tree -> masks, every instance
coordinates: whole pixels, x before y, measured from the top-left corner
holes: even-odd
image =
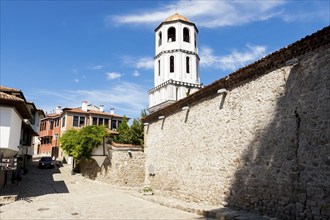
[[[130,132],[132,133],[131,138],[131,143],[135,145],[139,145],[143,146],[143,125],[141,121],[142,120],[136,119],[134,119],[132,124],[130,128]],[[142,126],[140,125],[142,124]]]
[[[145,109],[141,111],[141,117],[138,119],[134,119],[131,126],[128,126],[127,118],[124,116],[122,123],[120,125],[117,130],[120,134],[114,137],[114,141],[118,143],[129,144],[139,145],[143,146],[144,142],[144,127],[142,122],[142,118],[144,118],[147,114],[146,110]]]
[[[130,131],[130,127],[128,125],[128,121],[126,117],[127,116],[124,116],[122,121],[120,125],[118,126],[117,131],[120,134],[114,137],[114,141],[118,143],[129,144],[131,144],[131,139],[132,139],[131,135],[132,135]]]
[[[59,140],[61,144],[61,148],[70,156],[72,156],[74,151],[74,150],[79,143],[78,130],[71,129],[71,130],[66,131],[60,138]]]
[[[98,126],[92,125],[94,126],[88,126],[84,127],[80,130],[70,130],[66,131],[60,139],[61,146],[65,152],[69,155],[73,156],[73,158],[79,161],[80,159],[85,158],[89,159],[93,150],[93,149],[102,143],[103,139],[107,134],[107,129],[103,126]]]

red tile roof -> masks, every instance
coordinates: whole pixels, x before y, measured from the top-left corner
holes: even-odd
[[[128,144],[117,143],[112,141],[111,144],[113,147],[120,148],[131,148],[142,149],[142,147],[138,145]]]
[[[32,117],[32,116],[24,100],[20,98],[13,95],[8,94],[3,92],[0,92],[0,105],[15,107],[21,116],[25,119],[31,119]]]
[[[0,86],[0,91],[11,91],[16,92],[20,92],[22,91],[14,88],[11,88],[3,86]]]
[[[94,110],[90,110],[84,111],[80,108],[65,108],[64,107],[63,112],[67,111],[68,112],[84,114],[89,114],[102,115],[106,116],[113,117],[123,118],[123,116],[112,114],[105,112],[98,111]]]
[[[0,92],[0,100],[8,100],[20,102],[24,102],[24,100],[13,95],[8,94],[3,92]]]

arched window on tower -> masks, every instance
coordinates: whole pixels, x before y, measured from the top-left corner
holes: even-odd
[[[188,28],[184,28],[183,31],[183,40],[184,42],[188,42],[189,43],[190,42],[190,38],[189,29]]]
[[[196,32],[194,36],[195,36],[194,42],[195,46],[196,49],[197,47],[197,37]]]
[[[174,56],[170,56],[170,71],[171,73],[174,72]]]
[[[162,32],[159,32],[158,37],[158,46],[161,46],[162,44]]]
[[[176,29],[173,27],[172,27],[168,29],[168,42],[172,42],[176,41]]]
[[[162,61],[158,60],[158,76],[160,76],[161,72],[161,62]]]
[[[190,73],[190,61],[189,57],[186,57],[186,73]]]

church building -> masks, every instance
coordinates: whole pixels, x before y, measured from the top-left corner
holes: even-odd
[[[184,98],[202,88],[202,84],[200,84],[200,76],[198,48],[198,30],[195,24],[191,22],[185,17],[177,13],[169,17],[155,29],[155,47],[154,68],[154,87],[149,92],[149,112],[152,113],[169,105],[180,99]]]

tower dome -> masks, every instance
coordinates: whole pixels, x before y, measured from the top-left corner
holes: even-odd
[[[189,19],[184,16],[179,14],[176,12],[175,14],[168,17],[164,22],[174,21],[176,20],[180,20],[188,22],[190,22]]]

